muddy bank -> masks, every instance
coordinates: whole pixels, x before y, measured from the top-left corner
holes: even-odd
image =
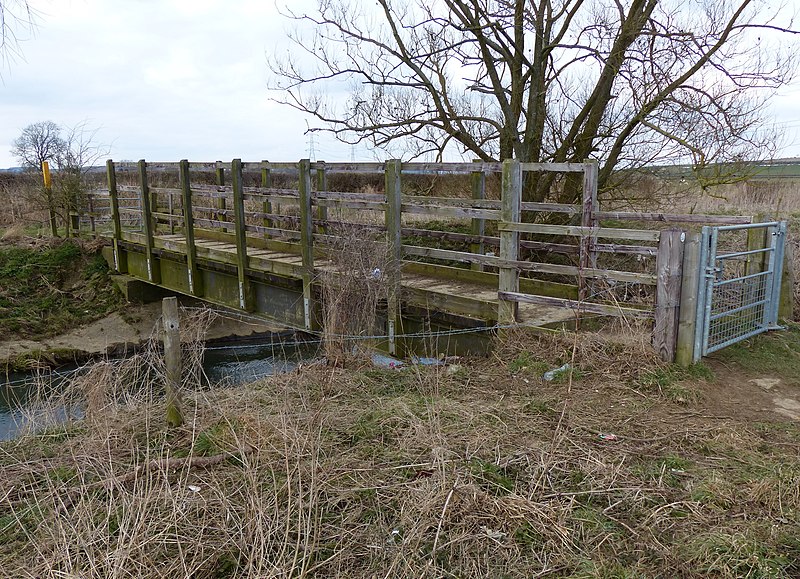
[[[16,339],[0,341],[0,367],[7,369],[27,369],[43,365],[51,366],[73,362],[78,362],[105,355],[121,355],[136,348],[150,338],[156,329],[161,313],[161,302],[139,305],[129,304],[108,316],[55,337],[38,339]],[[274,324],[254,320],[234,319],[233,314],[216,316],[207,330],[206,341],[212,341],[286,333],[286,329]]]

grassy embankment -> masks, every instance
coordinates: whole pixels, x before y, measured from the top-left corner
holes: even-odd
[[[12,577],[332,577],[796,577],[800,572],[800,425],[759,407],[764,401],[746,397],[740,415],[726,407],[735,392],[751,396],[741,383],[749,377],[775,376],[787,394],[799,394],[800,327],[754,340],[705,365],[685,370],[657,363],[640,333],[617,325],[597,333],[516,334],[503,339],[492,358],[461,360],[458,366],[385,370],[368,367],[332,368],[317,365],[242,387],[186,393],[187,426],[170,431],[164,426],[162,400],[150,390],[130,391],[130,368],[159,367],[156,361],[138,358],[125,367],[101,366],[73,392],[88,409],[88,419],[0,445],[4,484],[0,492],[0,570]],[[577,371],[545,383],[542,372],[571,360]]]
[[[3,340],[48,338],[107,315],[121,304],[121,295],[110,280],[108,266],[93,244],[74,240],[42,240],[20,237],[15,242],[0,242],[0,334]],[[25,360],[19,360],[20,365],[25,365]]]

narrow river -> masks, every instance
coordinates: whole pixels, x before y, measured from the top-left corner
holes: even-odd
[[[233,342],[212,345],[205,349],[203,367],[210,387],[221,384],[233,385],[251,382],[264,377],[293,370],[303,361],[313,359],[316,354],[316,346],[296,343],[288,344],[254,344]],[[37,385],[44,382],[55,388],[80,374],[85,368],[67,366],[45,373],[10,373],[0,376],[0,441],[13,439],[28,426],[31,402],[36,395]],[[62,420],[67,418],[67,411],[63,410],[59,414]]]

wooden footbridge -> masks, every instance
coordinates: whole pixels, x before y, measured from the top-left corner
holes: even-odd
[[[386,296],[379,306],[377,335],[385,336],[384,346],[390,353],[403,354],[419,345],[406,336],[452,328],[499,328],[520,324],[540,327],[575,320],[577,315],[623,315],[655,319],[655,344],[671,359],[676,343],[684,236],[679,229],[642,228],[641,223],[708,221],[705,216],[602,212],[597,201],[597,166],[595,162],[553,164],[505,163],[328,163],[303,160],[295,163],[243,162],[237,159],[229,163],[118,163],[107,161],[107,189],[94,196],[87,217],[93,234],[110,239],[109,261],[117,271],[161,287],[263,317],[288,327],[314,332],[322,326],[324,303],[320,277],[341,267],[331,256],[333,251],[363,251],[343,243],[348,237],[384,246],[383,259],[370,274],[386,283]],[[555,191],[569,179],[583,188],[581,205],[522,201],[527,173],[552,180]],[[600,226],[603,220],[635,222],[640,228]],[[744,218],[719,218],[723,223],[742,223]],[[563,225],[552,225],[555,214]]]

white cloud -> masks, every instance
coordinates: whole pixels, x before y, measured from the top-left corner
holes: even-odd
[[[88,119],[90,125],[100,128],[96,139],[112,145],[112,158],[164,160],[267,159],[285,161],[299,159],[309,154],[305,119],[299,113],[268,100],[266,54],[284,41],[286,24],[270,1],[174,0],[88,0],[56,1],[32,0],[43,14],[35,37],[22,45],[24,59],[13,63],[0,82],[0,167],[16,165],[8,150],[25,125],[47,119],[70,126]],[[317,134],[315,149],[333,153],[329,158],[350,159],[350,148]]]

